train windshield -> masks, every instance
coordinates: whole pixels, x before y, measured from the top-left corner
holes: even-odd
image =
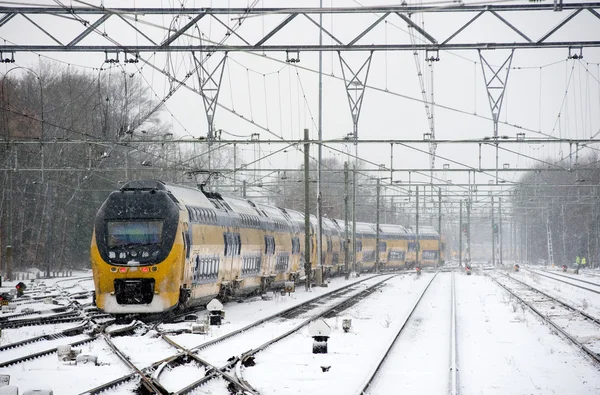
[[[120,221],[118,222],[107,222],[107,235],[109,248],[114,247],[137,245],[143,245],[160,244],[162,237],[162,233],[163,221]]]

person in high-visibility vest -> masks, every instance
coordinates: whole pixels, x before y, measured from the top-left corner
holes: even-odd
[[[578,267],[581,261],[579,256],[576,256],[576,264]]]
[[[587,262],[585,257],[584,256],[581,260],[581,265],[585,267],[585,266]]]

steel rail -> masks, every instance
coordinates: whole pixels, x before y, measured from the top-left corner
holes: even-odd
[[[80,321],[83,319],[79,313],[75,312],[76,313],[66,313],[59,316],[41,317],[34,319],[25,319],[3,322],[0,323],[0,329],[11,329],[29,326],[51,324],[62,323],[66,323]]]
[[[7,350],[25,346],[29,344],[37,342],[43,340],[52,340],[57,339],[63,337],[68,337],[77,335],[83,333],[87,327],[87,323],[83,323],[75,327],[66,329],[52,333],[40,335],[41,336],[32,337],[27,339],[12,343],[10,343],[0,346],[0,352]]]
[[[490,277],[493,281],[542,318],[546,322],[553,326],[552,327],[558,331],[593,359],[596,363],[600,363],[600,355],[595,353],[594,351],[580,342],[573,336],[554,322],[547,316],[537,309],[530,303],[526,301],[506,286],[493,277],[486,273],[483,273]],[[594,322],[598,324],[598,320],[563,302],[542,292],[523,282],[507,275],[505,276],[524,285],[529,288],[529,289],[544,295],[550,299],[568,308],[569,309],[577,312],[588,318],[591,318]]]
[[[585,280],[575,277],[553,272],[548,270],[542,269],[543,272],[558,276],[567,278],[572,280],[581,282],[595,286],[600,287],[600,283]],[[526,269],[530,271],[536,270],[534,269]]]
[[[195,347],[189,349],[189,353],[194,353],[215,344],[253,328],[263,323],[289,313],[294,310],[303,308],[321,299],[326,298],[338,293],[342,293],[347,291],[347,289],[378,276],[371,276],[323,294],[310,299],[299,304],[278,312],[248,325],[235,331],[229,333]],[[107,383],[103,384],[83,393],[98,394],[108,389],[130,381],[135,374],[131,373]],[[172,362],[182,356],[178,354],[163,359],[154,363],[145,369],[149,371],[154,371],[161,369],[161,365],[165,365]],[[191,388],[190,391],[200,385],[220,375],[214,371],[198,382],[194,383],[195,387]]]
[[[231,369],[241,362],[242,363],[259,352],[262,351],[271,345],[287,337],[301,329],[317,319],[318,319],[333,313],[338,313],[349,306],[349,304],[366,297],[372,293],[386,282],[397,276],[393,275],[370,286],[366,289],[348,298],[337,303],[323,311],[305,320],[293,328],[278,336],[268,341],[256,348],[248,351],[233,359],[220,369],[224,370]],[[177,395],[182,395],[190,392],[207,381],[207,377],[200,380],[175,393]],[[249,386],[251,386],[242,378],[238,378]]]
[[[458,395],[458,377],[457,344],[457,335],[456,312],[456,297],[455,276],[455,272],[453,269],[451,276],[451,348],[450,371],[450,395]]]
[[[366,381],[364,384],[361,384],[360,389],[358,395],[366,394],[367,390],[373,382],[383,364],[390,352],[403,330],[406,326],[413,314],[423,297],[425,293],[439,272],[435,272],[434,276],[430,280],[424,288],[420,295],[413,306],[402,325],[397,332],[395,337],[392,340],[386,349],[385,353],[380,359],[379,363],[368,373]]]
[[[131,362],[127,356],[122,353],[116,345],[110,340],[110,336],[103,332],[101,335],[105,341],[113,351],[132,371],[140,377],[141,383],[150,393],[154,394],[169,395],[169,392],[165,389],[158,383],[145,375],[137,366]]]
[[[180,356],[180,358],[187,357],[194,360],[207,368],[206,370],[214,373],[230,383],[238,389],[254,395],[258,395],[258,392],[245,383],[239,380],[225,371],[224,369],[218,367],[203,359],[189,350],[170,339],[165,335],[161,333],[161,338],[173,347],[183,351],[184,354]],[[157,370],[155,374],[155,380],[158,381],[161,371],[169,364],[162,364]]]
[[[596,290],[585,287],[581,285],[576,284],[557,278],[551,276],[546,274],[531,270],[532,269],[526,269],[531,272],[541,276],[549,278],[553,280],[557,281],[585,290],[599,294],[600,294],[600,290]],[[585,282],[583,283],[588,283],[600,288],[600,284],[596,284],[588,281],[576,279],[572,278],[568,276],[560,275],[560,276],[578,281]],[[558,275],[560,274],[556,274],[554,275]]]
[[[57,352],[58,348],[57,347],[19,357],[8,361],[0,362],[0,368],[5,368],[11,365],[21,363],[40,357],[52,354]],[[87,338],[82,340],[81,340],[65,344],[72,346],[77,346],[88,343],[96,339],[96,336],[91,336]]]

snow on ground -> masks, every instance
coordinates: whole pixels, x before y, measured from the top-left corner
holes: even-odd
[[[461,275],[456,277],[458,354],[460,394],[600,394],[600,371],[570,343],[557,335],[535,315],[511,300],[510,296],[487,277],[478,275],[470,276]]]
[[[327,287],[314,287],[307,291],[302,287],[297,287],[295,292],[288,296],[277,293],[269,293],[270,300],[264,300],[260,298],[252,298],[240,303],[233,302],[225,304],[225,319],[220,327],[211,327],[209,333],[205,335],[191,334],[187,333],[169,336],[173,341],[187,348],[191,348],[197,346],[246,326],[261,319],[290,308],[328,292],[359,281],[367,279],[363,284],[372,284],[381,281],[386,277],[368,275],[357,278],[346,279],[336,277],[331,280]],[[161,330],[175,330],[183,328],[189,329],[191,323],[160,325]],[[359,293],[367,285],[360,287]],[[207,315],[206,311],[200,315]]]
[[[244,369],[244,378],[262,394],[354,394],[366,378],[366,372],[376,364],[404,321],[414,303],[433,274],[424,274],[419,278],[405,276],[391,279],[381,291],[372,294],[337,317],[326,320],[333,330],[328,342],[329,354],[312,354],[313,340],[306,329],[296,333],[256,355],[256,366]],[[352,319],[352,327],[349,333],[344,333],[341,327],[342,319],[348,317]],[[322,372],[321,366],[332,366],[328,372]]]
[[[459,375],[460,394],[479,394],[600,394],[600,374],[598,369],[571,344],[555,334],[534,315],[511,301],[509,296],[485,276],[456,274]],[[329,354],[312,354],[312,339],[305,329],[257,354],[256,366],[244,369],[244,377],[263,394],[307,393],[345,394],[355,392],[365,378],[365,370],[372,369],[431,275],[425,272],[419,279],[406,275],[390,280],[390,284],[345,312],[337,319],[328,320],[333,330],[329,345]],[[398,378],[395,386],[371,393],[410,393],[413,387],[413,393],[443,393],[447,384],[449,361],[447,353],[449,346],[449,286],[446,282],[450,274],[440,273],[415,314],[415,318],[401,337],[401,348],[393,354],[402,361],[391,366]],[[96,386],[129,373],[128,368],[114,355],[103,340],[97,340],[80,347],[83,353],[97,355],[102,366],[84,365],[78,366],[61,363],[54,354],[0,370],[0,374],[10,374],[12,384],[19,385],[21,393],[28,389],[52,388],[57,395],[79,394]],[[361,278],[347,281],[342,278],[333,279],[327,288],[315,288],[307,293],[302,286],[291,297],[274,294],[272,300],[255,299],[225,305],[226,323],[219,328],[213,328],[211,335],[184,335],[172,336],[176,341],[190,347],[321,294]],[[119,344],[127,349],[139,366],[148,365],[164,356],[166,343],[153,343],[150,335],[118,338]],[[178,388],[183,380],[191,382],[203,375],[203,370],[191,365],[186,368],[163,373],[160,380],[169,388]],[[4,331],[2,343],[37,336],[44,330],[38,326]],[[91,289],[92,283],[88,280],[58,281],[64,278],[44,280],[49,287],[55,284],[65,290]],[[226,383],[218,378],[192,393],[197,394],[227,395]],[[582,299],[577,290],[568,290],[569,285],[561,283],[559,295]],[[352,331],[346,334],[341,329],[341,317],[352,317]],[[132,394],[134,383],[106,393],[113,394]],[[554,289],[554,281],[540,279],[536,285]],[[588,311],[600,303],[590,297]],[[173,328],[190,326],[185,323],[166,325]],[[321,365],[332,365],[327,373],[321,371]],[[49,325],[47,331],[63,328]]]
[[[52,389],[56,395],[79,394],[106,382],[123,376],[128,373],[128,369],[112,352],[104,340],[96,340],[78,347],[85,354],[97,355],[100,366],[96,366],[92,364],[78,365],[72,365],[59,361],[56,353],[41,357],[34,360],[0,369],[0,374],[10,374],[10,384],[18,386],[21,393],[29,389]]]
[[[600,319],[600,294],[588,291],[553,279],[538,275],[529,271],[524,271],[517,273],[510,273],[510,275],[519,280],[524,282],[533,287],[548,294],[557,299],[584,311],[593,316]]]
[[[2,334],[0,338],[0,345],[5,345],[40,336],[47,334],[55,333],[79,326],[81,323],[61,323],[57,324],[53,324],[32,326],[28,326],[17,328],[12,328],[2,329]],[[11,358],[4,358],[4,351],[0,355],[0,360],[6,360]]]
[[[444,394],[448,392],[450,376],[451,294],[451,273],[440,273],[428,289],[408,324],[400,335],[383,365],[377,377],[370,387],[368,393],[373,395],[399,393],[406,394]]]

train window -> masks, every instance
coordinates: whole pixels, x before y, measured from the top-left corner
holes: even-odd
[[[300,242],[298,237],[293,237],[292,240],[292,254],[298,254],[300,251]]]
[[[289,256],[287,255],[281,255],[277,257],[277,260],[275,270],[278,272],[283,272],[287,270],[288,269],[289,261]]]
[[[331,237],[328,237],[327,240],[327,253],[332,252],[332,242]]]
[[[241,237],[239,233],[235,233],[237,234],[234,234],[236,243],[236,250],[235,255],[238,256],[240,255],[241,251],[242,244],[241,241]]]
[[[380,242],[379,245],[379,252],[385,252],[387,249],[387,243],[385,242]]]
[[[275,252],[275,240],[273,236],[265,235],[265,255],[273,255]]]
[[[405,258],[405,253],[406,252],[402,251],[391,250],[388,255],[388,261],[403,261]]]
[[[337,265],[339,262],[339,254],[337,253],[333,253],[332,256],[332,265]]]

